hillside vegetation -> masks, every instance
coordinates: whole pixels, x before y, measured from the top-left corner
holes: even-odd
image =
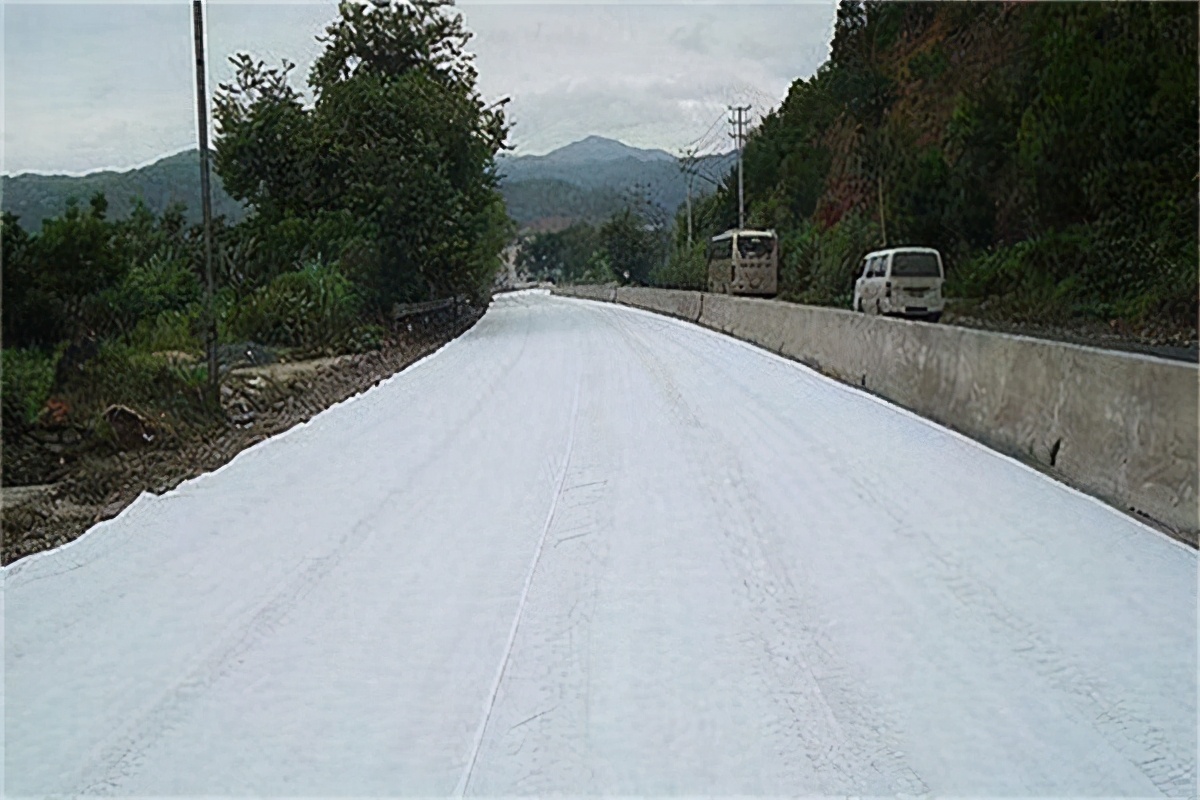
[[[516,232],[495,186],[494,159],[508,132],[503,116],[480,101],[462,22],[441,0],[344,5],[321,39],[326,47],[308,76],[317,101],[306,108],[285,79],[291,65],[273,69],[243,53],[235,58],[236,78],[217,92],[215,166],[231,201],[253,211],[235,224],[228,217],[214,224],[215,326],[219,341],[235,354],[267,347],[302,355],[356,352],[379,347],[394,304],[464,296],[481,306],[500,266],[500,253]],[[200,359],[210,325],[203,300],[204,235],[177,204],[158,211],[139,201],[117,218],[106,194],[97,191],[86,204],[73,203],[32,231],[6,208],[3,218],[3,423],[6,481],[29,434],[66,428],[79,446],[106,446],[115,442],[107,413],[117,403],[162,427],[209,424],[220,408],[205,392],[207,369]]]
[[[847,307],[862,254],[881,245],[928,245],[946,255],[950,293],[978,313],[1034,323],[1092,319],[1194,335],[1197,317],[1198,117],[1196,3],[929,3],[840,2],[829,59],[812,78],[794,82],[785,100],[750,137],[744,154],[749,223],[779,229],[783,251],[782,291],[784,298]],[[704,236],[736,225],[736,179],[731,176],[723,189],[699,205],[697,216]],[[704,265],[696,252],[676,247],[672,285],[702,286]]]
[[[0,177],[0,196],[4,210],[12,214],[28,232],[38,233],[45,221],[62,215],[70,199],[82,201],[99,193],[104,194],[108,202],[108,216],[119,221],[130,216],[139,203],[158,216],[176,206],[187,224],[195,224],[201,222],[199,157],[197,150],[189,150],[164,158],[144,167],[122,171],[105,170],[78,176],[27,173]],[[234,224],[244,218],[249,211],[225,192],[219,175],[213,175],[211,183],[213,214]]]
[[[631,193],[647,194],[669,216],[684,203],[688,186],[676,159],[665,151],[636,149],[595,135],[542,156],[515,156],[502,152],[497,159],[497,185],[509,215],[523,228],[555,227],[576,222],[599,224],[629,205]],[[101,171],[81,176],[28,174],[0,177],[0,197],[4,210],[15,216],[26,231],[37,233],[45,220],[60,216],[71,199],[82,202],[100,192],[108,198],[108,218],[117,221],[126,219],[140,203],[157,216],[176,206],[188,224],[197,224],[201,219],[198,153],[192,150],[169,156],[145,167],[124,171]],[[250,209],[226,192],[219,174],[212,179],[213,214],[235,224],[249,215]],[[714,180],[727,172],[735,157],[730,154],[699,157],[695,169]],[[693,195],[711,192],[709,181],[695,180]]]

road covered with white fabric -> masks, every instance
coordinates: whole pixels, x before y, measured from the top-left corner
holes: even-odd
[[[692,325],[618,307],[528,293],[501,296],[473,330],[396,377],[162,497],[147,497],[74,543],[4,569],[4,784],[6,796],[61,794],[327,796],[404,795],[885,795],[1196,796],[1197,553],[980,445],[780,358]]]

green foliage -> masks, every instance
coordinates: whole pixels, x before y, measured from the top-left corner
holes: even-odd
[[[665,288],[703,290],[707,289],[707,266],[705,241],[694,242],[690,249],[685,246],[674,249],[667,264],[653,271],[651,277],[653,285]]]
[[[531,236],[522,245],[516,264],[535,280],[548,280],[556,282],[577,282],[588,269],[601,245],[599,229],[586,223],[578,223],[561,231],[544,233]]]
[[[34,422],[49,397],[54,378],[54,358],[51,353],[38,349],[22,349],[5,347],[2,352],[2,361],[0,377],[3,387],[2,398],[4,431],[7,439],[18,433]]]
[[[612,269],[607,256],[603,251],[596,251],[591,256],[584,271],[579,277],[577,282],[584,284],[609,284],[619,282],[617,276]]]
[[[182,261],[168,261],[156,255],[147,262],[131,267],[120,283],[89,297],[82,310],[83,317],[89,321],[91,330],[111,331],[128,334],[144,319],[153,319],[164,312],[182,310],[201,299],[201,285],[195,273]]]
[[[218,92],[215,114],[221,134],[217,144],[217,167],[233,195],[256,206],[258,246],[271,269],[258,271],[270,280],[287,268],[279,257],[341,259],[345,246],[353,243],[355,267],[348,268],[368,309],[383,313],[393,304],[466,293],[478,297],[486,293],[499,266],[499,253],[511,236],[511,225],[495,194],[494,158],[507,133],[501,110],[485,106],[475,88],[475,72],[464,47],[468,35],[447,3],[433,0],[402,3],[385,1],[369,4],[344,3],[322,39],[326,47],[308,75],[317,103],[308,109],[287,83],[288,62],[276,70],[241,54],[234,59],[236,78]],[[302,245],[296,240],[319,230],[322,219],[337,228],[323,246]],[[282,231],[282,243],[270,241]]]
[[[210,410],[204,395],[207,371],[203,364],[180,364],[120,342],[107,342],[102,345],[98,356],[86,364],[61,390],[74,419],[92,421],[111,404],[128,405],[148,415],[169,414],[177,418],[202,419]]]
[[[161,215],[174,205],[180,208],[182,223],[190,225],[201,221],[199,155],[195,149],[165,157],[150,165],[122,172],[105,171],[76,176],[27,173],[14,176],[0,175],[0,193],[3,197],[5,209],[19,217],[30,232],[39,233],[44,220],[60,216],[70,197],[90,197],[98,193],[104,194],[108,203],[106,217],[113,221],[126,220],[141,203],[154,215]],[[211,182],[213,215],[237,222],[245,216],[248,209],[225,192],[219,176],[213,174]]]
[[[364,326],[360,321],[360,303],[352,283],[333,266],[312,264],[298,271],[281,274],[237,304],[227,318],[228,334],[231,338],[311,351],[363,349],[377,344],[378,328]]]
[[[881,242],[879,227],[875,222],[860,214],[851,214],[824,231],[814,225],[785,238],[785,244],[789,245],[781,269],[781,293],[793,296],[804,303],[849,307],[863,254],[877,248]]]
[[[649,286],[652,273],[662,264],[666,249],[666,242],[662,232],[654,228],[631,210],[627,209],[621,213],[612,217],[600,230],[599,237],[608,266],[621,283]]]
[[[838,8],[830,59],[813,78],[795,81],[785,100],[752,135],[745,150],[745,180],[749,219],[781,232],[783,295],[812,302],[847,303],[856,259],[880,245],[923,244],[941,249],[950,268],[952,292],[1031,319],[1119,318],[1144,321],[1167,314],[1174,325],[1195,330],[1198,204],[1196,142],[1200,138],[1195,4],[913,4],[842,2]],[[707,238],[735,223],[736,188],[731,181],[699,206],[697,238]]]
[[[202,352],[204,347],[204,339],[202,333],[202,307],[197,304],[183,310],[166,310],[154,316],[141,319],[128,337],[131,345],[136,349],[149,353],[171,351],[198,354]]]

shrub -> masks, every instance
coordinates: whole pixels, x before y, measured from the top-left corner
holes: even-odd
[[[609,262],[607,255],[602,252],[595,252],[589,259],[587,267],[578,279],[578,283],[585,284],[603,284],[616,283],[618,279]]]
[[[123,343],[108,342],[102,345],[98,356],[87,363],[60,391],[73,417],[92,421],[111,404],[128,405],[148,415],[168,414],[181,418],[198,419],[210,410],[204,392],[208,371],[204,364],[178,364]]]
[[[143,321],[168,311],[179,311],[198,301],[202,294],[199,280],[183,259],[171,260],[154,255],[145,263],[132,267],[119,284],[89,298],[84,307],[84,313],[91,329],[99,332],[128,334]]]
[[[54,378],[54,357],[52,353],[38,349],[5,348],[2,352],[2,363],[0,367],[0,395],[2,395],[3,423],[6,438],[23,430],[36,419],[49,397]]]
[[[204,337],[202,332],[203,308],[198,303],[186,309],[164,311],[152,317],[142,319],[130,335],[130,343],[135,349],[151,353],[165,351],[179,351],[189,353],[198,353],[204,349]]]
[[[665,288],[703,290],[707,288],[707,265],[705,255],[705,242],[694,242],[692,248],[680,247],[674,251],[667,265],[657,268],[651,275],[651,284]]]
[[[301,270],[280,275],[234,306],[227,320],[228,334],[234,338],[259,342],[263,344],[307,350],[352,348],[361,344],[364,337],[369,340],[360,323],[360,304],[352,283],[333,265],[310,264]]]

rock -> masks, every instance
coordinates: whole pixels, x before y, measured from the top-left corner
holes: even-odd
[[[114,405],[108,407],[102,416],[112,429],[117,446],[122,450],[126,450],[142,446],[154,440],[156,435],[156,431],[153,425],[138,412],[126,406]]]
[[[229,420],[237,427],[248,427],[252,426],[256,418],[255,412],[251,410],[247,410],[234,416]]]

